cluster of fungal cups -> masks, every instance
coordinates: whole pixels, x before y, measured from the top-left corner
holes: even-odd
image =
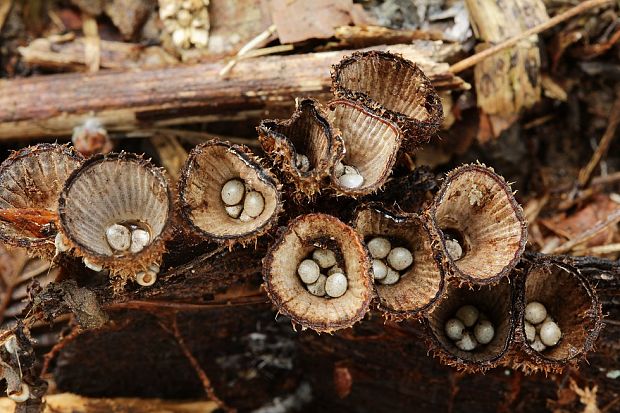
[[[231,179],[224,184],[221,191],[221,198],[225,206],[226,213],[231,217],[239,220],[243,222],[248,222],[258,217],[263,211],[265,207],[265,200],[260,192],[252,190],[240,179]]]
[[[332,76],[335,99],[324,106],[312,99],[300,99],[290,120],[264,120],[257,130],[265,158],[257,158],[248,147],[212,139],[192,149],[178,179],[178,200],[174,204],[164,172],[139,156],[125,153],[93,156],[86,160],[64,145],[38,145],[11,155],[0,167],[0,240],[50,258],[56,253],[71,253],[93,270],[106,270],[123,281],[133,279],[140,285],[154,284],[172,231],[172,216],[177,214],[180,236],[225,244],[251,244],[267,233],[270,246],[263,260],[264,288],[279,312],[290,317],[293,323],[322,333],[347,328],[362,320],[373,305],[386,317],[401,320],[408,318],[423,319],[429,346],[442,362],[474,372],[499,365],[516,342],[515,363],[525,367],[550,362],[558,369],[590,350],[600,329],[600,306],[593,291],[581,276],[557,265],[526,270],[523,281],[512,272],[526,247],[527,227],[523,212],[503,178],[483,165],[464,165],[450,172],[426,209],[407,213],[383,206],[384,194],[356,206],[350,224],[326,213],[297,214],[318,196],[325,197],[311,209],[320,209],[327,197],[371,198],[385,184],[403,147],[410,152],[436,132],[442,118],[440,101],[429,80],[415,64],[388,52],[356,53],[335,66]],[[543,302],[558,319],[534,318],[521,301],[531,310]],[[577,297],[566,304],[568,315],[557,312],[560,289]],[[283,215],[283,201],[293,206]],[[514,338],[527,337],[524,343]]]
[[[454,315],[454,318],[450,318],[445,325],[445,332],[448,337],[455,342],[456,346],[461,350],[466,351],[473,351],[481,345],[485,345],[491,342],[495,335],[495,329],[493,323],[489,320],[485,314],[480,312],[476,306],[469,304],[459,308]]]

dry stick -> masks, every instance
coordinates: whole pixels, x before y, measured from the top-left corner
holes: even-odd
[[[618,209],[608,216],[606,220],[596,225],[592,228],[578,236],[555,248],[551,253],[556,254],[563,254],[568,252],[575,246],[589,240],[590,239],[595,236],[606,228],[619,222],[620,222],[620,209]]]
[[[610,113],[608,124],[603,136],[597,148],[589,162],[580,172],[578,178],[578,185],[582,188],[588,184],[592,173],[608,150],[613,139],[616,135],[616,131],[620,122],[620,91],[618,91],[616,99]]]
[[[560,23],[593,8],[604,5],[614,3],[610,0],[589,0],[575,6],[568,10],[516,36],[471,56],[451,66],[449,70],[453,73],[458,73],[476,65],[476,64],[493,55],[517,44],[522,40],[551,28]]]
[[[220,76],[224,76],[232,69],[239,59],[252,50],[259,47],[261,45],[265,44],[277,29],[276,25],[271,25],[271,26],[251,40],[240,49],[237,54],[219,73]]]

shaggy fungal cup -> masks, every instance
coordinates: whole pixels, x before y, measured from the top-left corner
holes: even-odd
[[[322,106],[318,101],[311,99],[303,99],[296,102],[296,109],[290,119],[284,120],[263,120],[257,129],[262,148],[282,172],[283,181],[292,183],[299,192],[296,196],[303,196],[312,197],[318,192],[333,167],[340,161],[344,154],[344,145],[339,131],[335,130],[329,122]]]
[[[159,263],[165,248],[165,242],[170,235],[170,218],[172,214],[172,200],[167,181],[161,170],[137,155],[123,153],[93,156],[73,172],[66,182],[58,201],[59,219],[62,235],[56,239],[60,251],[70,245],[76,255],[82,257],[85,265],[96,272],[107,268],[113,274],[119,274],[123,280],[145,270],[150,266]]]
[[[192,231],[200,236],[214,241],[231,243],[252,241],[270,229],[276,221],[281,208],[279,185],[273,176],[260,165],[248,148],[219,141],[213,140],[193,148],[184,166],[179,183],[179,199],[181,215]]]
[[[48,259],[54,256],[56,250],[58,197],[67,178],[83,161],[83,157],[68,146],[55,144],[40,144],[24,148],[11,154],[0,166],[0,236],[0,240],[8,245],[27,248],[31,254],[40,256]]]
[[[507,353],[512,341],[514,329],[514,303],[513,285],[504,278],[494,286],[483,286],[478,289],[471,289],[467,286],[448,285],[445,294],[429,312],[425,321],[428,328],[431,348],[436,356],[444,363],[470,372],[483,371],[498,365]]]
[[[352,101],[346,100],[336,100],[329,103],[328,118],[333,128],[340,131],[344,141],[345,151],[344,158],[334,165],[331,173],[332,185],[338,194],[354,196],[364,195],[376,191],[382,187],[391,173],[401,142],[401,131],[396,125],[388,120],[373,114],[366,108]]]
[[[266,291],[279,312],[289,316],[293,322],[320,332],[328,332],[348,327],[361,320],[368,310],[372,295],[371,262],[360,236],[351,228],[334,217],[324,214],[307,214],[292,220],[272,246],[263,261],[263,273]]]
[[[527,237],[527,226],[521,208],[514,198],[511,190],[501,177],[482,165],[466,165],[450,171],[429,210],[432,224],[441,237],[441,243],[451,274],[459,279],[471,284],[492,284],[507,276],[519,260],[524,250]]]
[[[387,52],[370,51],[357,53],[343,59],[332,69],[332,89],[337,97],[356,101],[375,113],[396,123],[404,132],[407,146],[411,148],[429,140],[439,128],[443,117],[441,101],[430,81],[416,64],[399,56]]]
[[[424,221],[416,215],[401,216],[395,215],[376,204],[369,204],[361,207],[356,212],[353,222],[354,228],[364,237],[369,252],[373,260],[373,272],[378,298],[378,307],[385,315],[396,319],[420,315],[438,299],[443,289],[443,274],[440,262],[442,254],[433,247],[433,236]]]
[[[517,364],[527,371],[562,371],[565,367],[582,359],[593,346],[601,327],[601,311],[599,302],[592,288],[581,274],[568,265],[534,261],[530,266],[525,276],[522,301],[522,310],[519,327],[525,352],[522,360],[518,359]]]

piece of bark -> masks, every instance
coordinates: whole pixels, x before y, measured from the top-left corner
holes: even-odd
[[[231,112],[238,116],[241,111],[268,110],[277,107],[292,108],[296,97],[303,95],[314,97],[328,95],[331,85],[330,68],[344,56],[351,54],[352,50],[257,58],[240,61],[226,79],[218,75],[223,63],[212,63],[139,71],[108,71],[91,74],[64,74],[0,81],[0,139],[18,138],[51,137],[70,135],[74,127],[90,116],[97,116],[108,131],[126,130],[165,124],[197,123],[201,118]],[[417,42],[411,45],[397,45],[374,48],[396,52],[419,64],[437,88],[441,90],[465,89],[469,85],[449,72],[447,63],[438,63],[433,56],[441,53],[442,45]]]
[[[24,62],[51,69],[58,69],[68,71],[87,71],[85,51],[87,39],[79,38],[72,41],[57,42],[55,38],[40,38],[33,41],[27,46],[17,48],[23,58]],[[101,68],[110,69],[134,69],[139,68],[144,69],[162,67],[178,63],[177,59],[158,46],[146,47],[137,44],[111,41],[99,40],[99,64]]]
[[[176,413],[209,413],[216,410],[217,406],[214,402],[206,401],[175,401],[155,399],[123,398],[90,398],[68,393],[63,393],[46,396],[46,405],[42,413],[105,413],[109,412],[122,413],[159,413],[163,412]],[[15,403],[7,398],[0,398],[0,411],[9,412],[15,407]]]
[[[270,0],[269,4],[273,22],[276,26],[278,35],[281,43],[293,43],[315,38],[328,38],[334,35],[336,27],[347,25],[351,22],[351,11],[353,4],[353,0],[322,0],[306,1]]]
[[[499,135],[502,123],[507,127],[514,121],[514,115],[519,114],[522,109],[530,107],[540,99],[540,52],[537,46],[538,37],[534,36],[510,49],[492,56],[477,64],[474,69],[475,81],[479,107],[487,114],[504,118],[510,121],[505,122],[492,122],[495,126],[493,132],[495,136]],[[497,43],[508,39],[548,19],[544,3],[540,0],[495,1],[489,0],[467,0],[466,4],[470,15],[470,20],[476,37],[484,42],[476,47],[476,51],[481,51]]]

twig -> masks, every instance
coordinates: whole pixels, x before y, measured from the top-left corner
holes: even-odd
[[[565,243],[560,245],[551,251],[552,253],[557,254],[561,254],[569,252],[573,247],[586,241],[590,239],[595,236],[606,228],[619,222],[620,222],[620,208],[611,213],[606,220],[596,225],[592,228],[575,238],[570,240]]]
[[[237,54],[218,74],[223,77],[230,72],[239,59],[250,51],[257,48],[261,45],[264,45],[277,29],[276,25],[271,25],[271,26],[251,40],[240,49]]]
[[[620,122],[620,91],[617,91],[616,99],[611,110],[607,127],[596,150],[592,156],[588,164],[583,168],[581,170],[578,177],[578,185],[582,188],[588,184],[592,173],[608,150],[611,143],[616,134],[617,129]]]
[[[609,254],[617,252],[620,252],[620,243],[612,243],[614,244],[609,244],[597,246],[576,250],[575,249],[574,253],[581,256],[592,255],[598,255]]]
[[[498,44],[473,55],[452,65],[449,70],[453,73],[459,73],[475,65],[485,59],[495,54],[511,47],[523,40],[533,35],[538,34],[553,27],[562,22],[593,8],[612,3],[612,0],[587,0],[562,13],[551,18],[547,21],[527,30],[520,34]]]
[[[618,181],[620,181],[620,171],[619,171],[607,175],[594,177],[591,182],[591,186],[604,185],[614,183]]]

